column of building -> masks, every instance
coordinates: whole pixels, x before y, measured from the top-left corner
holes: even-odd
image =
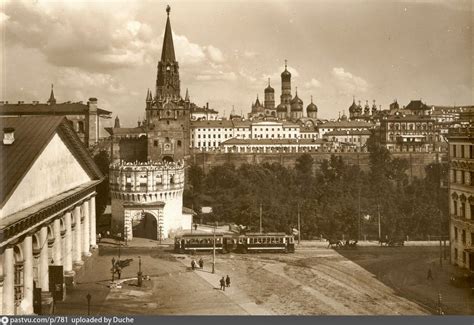
[[[89,200],[85,200],[82,205],[82,213],[83,221],[82,228],[83,226],[82,241],[82,252],[84,256],[90,256],[90,227],[89,204]]]
[[[23,279],[24,291],[23,300],[21,304],[22,308],[22,312],[26,314],[33,314],[33,283],[34,279],[33,270],[33,248],[32,235],[28,234],[23,241],[23,252],[24,264]]]

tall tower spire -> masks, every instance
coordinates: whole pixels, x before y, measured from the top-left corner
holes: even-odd
[[[162,50],[161,61],[168,61],[172,62],[176,61],[175,56],[174,46],[171,27],[169,15],[171,9],[169,5],[168,5],[166,10],[167,14],[167,20],[165,30],[163,45]]]
[[[168,5],[166,9],[167,14],[167,18],[162,48],[161,59],[158,64],[158,68],[156,86],[156,97],[159,99],[164,99],[168,98],[173,99],[180,99],[180,90],[179,67],[178,63],[176,60],[170,20],[169,14],[170,14],[171,9]]]
[[[54,95],[54,91],[53,89],[54,85],[52,83],[51,86],[51,91],[50,96],[47,102],[47,103],[51,105],[56,104],[56,100]]]

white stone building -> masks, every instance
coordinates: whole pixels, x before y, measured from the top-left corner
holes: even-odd
[[[0,201],[0,315],[26,315],[37,313],[36,309],[42,306],[42,313],[48,313],[53,297],[58,300],[63,300],[66,286],[72,284],[75,273],[96,246],[96,231],[95,188],[102,181],[103,176],[66,118],[60,116],[18,117],[0,118],[0,124],[3,131],[3,141],[0,145],[1,186]]]
[[[159,240],[172,237],[179,231],[191,228],[193,214],[183,209],[183,193],[185,178],[184,161],[174,162],[116,163],[111,165],[109,178],[112,201],[112,231],[119,233],[124,233],[125,240],[129,241],[135,237],[139,237]]]
[[[474,130],[471,126],[470,128],[451,129],[448,134],[449,148],[449,184],[450,228],[451,260],[452,264],[457,265],[462,268],[474,271],[474,137],[473,139]]]

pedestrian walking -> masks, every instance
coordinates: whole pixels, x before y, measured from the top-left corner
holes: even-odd
[[[227,275],[225,280],[226,286],[226,287],[230,287],[230,285],[231,281],[229,275]]]
[[[116,270],[118,275],[118,279],[121,279],[121,267],[117,265]]]
[[[430,280],[434,280],[434,277],[433,279],[431,268],[429,268],[427,274],[427,279]]]
[[[116,261],[114,257],[113,257],[111,261],[112,263],[112,268],[116,267],[115,266],[115,261]]]
[[[192,270],[195,270],[196,264],[195,260],[193,259],[192,258],[191,264]]]
[[[220,289],[224,291],[225,291],[225,279],[223,275],[220,281]]]
[[[203,268],[204,263],[202,259],[202,258],[200,258],[198,264],[199,262],[199,266],[202,270]]]

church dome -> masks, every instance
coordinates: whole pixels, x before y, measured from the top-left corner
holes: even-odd
[[[318,110],[317,106],[313,103],[311,102],[307,107],[307,112],[317,112]]]
[[[355,99],[353,99],[353,103],[352,104],[349,108],[349,112],[351,113],[355,113],[357,110],[357,106],[355,102]]]
[[[274,88],[273,88],[269,85],[265,88],[264,92],[267,93],[273,93],[275,92]]]
[[[285,105],[283,104],[279,104],[276,109],[278,113],[279,112],[287,112],[287,109]]]

